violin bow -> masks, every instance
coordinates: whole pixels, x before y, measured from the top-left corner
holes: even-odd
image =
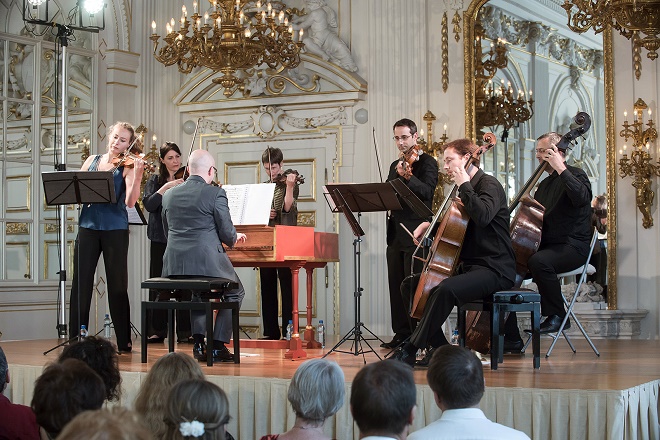
[[[188,175],[189,178],[188,166],[189,158],[192,153],[196,137],[198,130],[200,124],[203,119],[203,117],[199,117],[197,120],[195,128],[192,139],[191,145],[189,150],[189,154],[187,160],[185,169],[183,175],[183,176],[184,181]]]

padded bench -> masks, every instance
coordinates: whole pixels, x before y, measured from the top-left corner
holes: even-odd
[[[486,311],[491,312],[490,320],[491,334],[491,369],[497,370],[498,363],[503,363],[504,327],[504,320],[505,312],[531,312],[532,331],[533,368],[540,369],[540,294],[529,289],[515,288],[504,291],[498,291],[484,301],[476,301],[463,304],[458,308],[459,345],[464,346],[465,340],[466,323],[465,312],[469,310],[476,311]]]
[[[239,333],[239,302],[227,302],[157,301],[142,301],[141,314],[142,330],[141,343],[142,347],[141,354],[141,363],[147,363],[147,336],[148,332],[147,323],[147,310],[167,310],[168,316],[168,346],[169,352],[174,352],[174,310],[203,310],[206,314],[206,335],[213,335],[213,310],[230,309],[232,313],[232,322],[234,358],[234,363],[240,363]],[[141,288],[170,291],[175,290],[189,290],[199,294],[202,299],[221,298],[225,290],[238,289],[238,283],[227,279],[221,278],[198,277],[194,278],[171,278],[157,277],[145,280],[141,284]],[[207,366],[213,366],[213,356],[207,355]]]

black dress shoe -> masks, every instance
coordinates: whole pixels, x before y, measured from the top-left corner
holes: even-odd
[[[522,354],[522,351],[524,344],[522,340],[523,339],[511,340],[504,339],[503,349],[503,353],[508,354]]]
[[[165,338],[157,335],[151,335],[147,340],[147,344],[160,343],[164,342]]]
[[[193,352],[193,357],[198,360],[203,361],[207,360],[206,359],[206,352],[204,343],[194,343]]]
[[[222,348],[218,349],[213,349],[212,351],[213,361],[216,362],[233,362],[234,360],[233,355],[227,348],[223,346]]]
[[[415,362],[415,367],[428,368],[429,364],[430,361],[436,349],[436,347],[428,347],[426,351],[425,355],[422,359]]]
[[[194,342],[194,338],[191,336],[187,336],[189,337],[178,337],[177,339],[177,343],[181,344],[182,343],[186,343],[193,344]]]
[[[406,363],[412,367],[414,367],[416,362],[416,358],[414,354],[412,355],[402,347],[398,347],[394,352],[390,358]]]
[[[559,329],[564,318],[557,315],[549,315],[540,325],[540,333],[543,334],[552,333],[556,333]],[[570,321],[569,319],[563,329],[566,330],[570,328]],[[528,331],[531,333],[531,330]]]
[[[407,336],[403,336],[398,334],[396,334],[390,342],[384,342],[380,344],[380,348],[392,349],[396,348],[407,339]]]

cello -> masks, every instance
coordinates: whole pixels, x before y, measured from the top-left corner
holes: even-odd
[[[528,273],[527,264],[528,260],[538,249],[540,245],[545,207],[529,194],[548,167],[548,162],[543,161],[514,198],[509,206],[510,215],[520,206],[510,224],[510,234],[516,261],[516,278],[513,288],[519,288]],[[489,312],[483,311],[467,311],[465,345],[472,349],[482,353],[490,352],[490,319]],[[565,151],[573,141],[584,134],[590,128],[591,122],[590,116],[584,112],[579,112],[573,119],[574,127],[567,133],[563,135],[556,147]]]
[[[425,261],[413,299],[410,316],[417,319],[421,318],[431,290],[441,282],[453,274],[457,264],[469,218],[460,199],[454,197],[459,187],[455,185],[435,215],[423,238],[418,241],[422,243],[428,239],[440,217],[442,216],[437,231],[430,247],[428,257]],[[484,153],[496,144],[496,136],[492,133],[486,133],[483,137],[485,144],[474,151],[465,166],[466,170]]]

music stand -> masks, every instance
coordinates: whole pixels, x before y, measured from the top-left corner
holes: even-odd
[[[420,218],[430,220],[433,216],[433,211],[419,199],[401,179],[395,179],[388,182],[393,187],[396,192],[413,211]]]
[[[402,209],[393,187],[387,183],[368,183],[366,184],[329,184],[325,186],[328,192],[324,193],[332,212],[343,212],[355,237],[353,242],[354,254],[354,300],[355,304],[354,327],[327,353],[323,357],[335,352],[352,354],[356,356],[362,354],[366,365],[366,353],[373,352],[380,360],[381,358],[368,341],[383,341],[364,325],[361,319],[361,307],[360,303],[363,289],[360,280],[361,256],[360,245],[365,234],[353,212],[357,212],[359,218],[362,212],[376,212]],[[351,339],[353,351],[343,351],[338,349],[342,344]],[[370,334],[372,338],[364,338],[363,329]],[[363,340],[370,349],[365,350],[362,346]]]
[[[80,216],[80,204],[103,203],[116,203],[116,195],[114,189],[113,171],[56,171],[52,172],[41,172],[46,202],[47,206],[77,204]],[[66,344],[75,338],[71,338],[44,352],[45,355],[57,348]],[[80,322],[80,307],[78,303],[78,324]],[[78,289],[78,302],[80,301],[80,289]],[[63,290],[62,295],[66,295]],[[66,281],[64,273],[64,282]],[[65,242],[62,246],[66,246]]]

